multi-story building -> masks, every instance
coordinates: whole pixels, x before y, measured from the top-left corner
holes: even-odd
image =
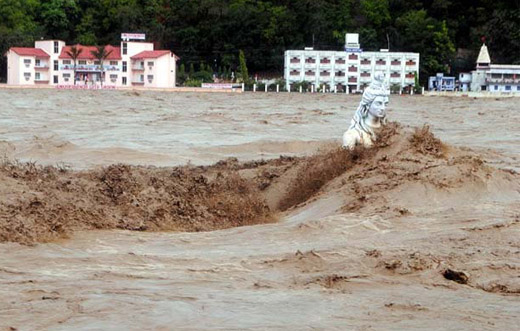
[[[289,50],[285,52],[284,76],[286,81],[286,88],[289,89],[292,84],[306,81],[317,87],[324,86],[329,90],[336,88],[341,91],[357,92],[369,85],[375,72],[382,71],[386,75],[389,86],[401,89],[414,87],[415,83],[415,77],[419,71],[419,53],[391,52],[384,50],[377,52],[366,52],[361,49],[358,42],[359,34],[346,34],[346,43],[344,51],[320,51],[309,48],[302,50]]]
[[[484,43],[481,47],[476,63],[476,69],[470,73],[461,73],[459,76],[459,80],[463,91],[467,91],[468,89],[474,92],[486,91],[495,92],[516,93],[520,93],[520,65],[504,64],[492,64],[487,47]]]
[[[74,45],[81,51],[75,64],[69,53],[72,46],[66,46],[64,41],[56,40],[35,41],[35,48],[11,47],[7,53],[8,63],[8,78],[7,83],[11,85],[33,85],[38,84],[64,86],[76,85],[101,85],[101,78],[104,86],[114,87],[137,86],[166,88],[175,87],[176,67],[177,56],[168,50],[154,50],[153,43],[141,41],[131,41],[125,38],[121,42],[120,46],[107,45],[105,49],[108,55],[101,64],[92,53],[97,50],[95,46]],[[141,34],[137,36],[144,38]]]

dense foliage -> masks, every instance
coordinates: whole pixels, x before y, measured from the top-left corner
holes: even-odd
[[[239,69],[239,50],[243,50],[250,73],[281,73],[283,66],[283,52],[288,49],[300,49],[306,46],[313,46],[317,49],[343,49],[345,32],[359,32],[361,45],[366,51],[389,47],[393,51],[412,51],[421,53],[421,80],[438,71],[455,72],[472,69],[483,35],[487,41],[493,61],[499,63],[520,63],[520,0],[296,0],[267,0],[263,1],[243,0],[0,0],[0,50],[3,55],[10,46],[32,46],[35,39],[58,38],[68,43],[97,44],[119,44],[120,32],[145,32],[149,40],[155,40],[159,47],[173,50],[187,67],[206,62],[208,71],[217,71],[219,67]],[[0,78],[5,81],[6,59],[2,56],[0,66]]]

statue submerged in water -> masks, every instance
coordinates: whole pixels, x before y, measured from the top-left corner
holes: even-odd
[[[376,72],[373,80],[369,86],[363,93],[361,101],[352,120],[349,129],[343,134],[343,147],[351,150],[357,145],[361,145],[365,147],[372,147],[374,143],[377,139],[375,130],[386,123],[386,109],[389,99],[389,90],[384,81],[385,75],[381,72]]]

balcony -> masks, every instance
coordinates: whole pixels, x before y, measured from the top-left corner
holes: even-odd
[[[401,71],[401,69],[402,69],[400,65],[391,65],[390,69],[393,71]]]
[[[144,66],[136,65],[137,66],[132,66],[132,70],[135,71],[144,71],[145,69],[145,67]]]
[[[399,83],[401,82],[401,78],[399,77],[391,77],[390,80],[391,83]]]
[[[319,67],[322,68],[330,68],[332,64],[329,62],[320,62]]]
[[[381,71],[385,71],[387,69],[386,65],[376,65],[375,68],[375,70]]]
[[[371,81],[371,77],[369,76],[362,76],[361,78],[360,76],[360,81],[363,82],[369,82]]]
[[[357,77],[349,77],[348,80],[349,83],[357,83]]]
[[[41,79],[36,79],[33,81],[37,84],[45,84],[49,83],[49,79],[45,78],[39,78]]]
[[[143,85],[145,84],[144,80],[133,80],[132,83],[134,85]]]
[[[35,65],[34,69],[37,70],[49,70],[49,65],[47,64],[38,64],[40,65]]]

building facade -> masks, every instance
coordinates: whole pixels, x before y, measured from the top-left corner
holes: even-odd
[[[95,46],[74,45],[81,51],[75,64],[69,53],[72,46],[66,46],[64,41],[56,40],[35,41],[35,48],[11,47],[6,55],[8,60],[8,75],[7,84],[12,85],[45,85],[68,86],[77,85],[94,86],[101,85],[111,87],[127,87],[138,86],[160,88],[175,87],[176,75],[176,62],[178,57],[169,50],[155,50],[152,42],[122,40],[119,46],[106,45],[105,49],[109,54],[101,64],[91,52],[97,50]]]
[[[358,40],[358,34],[346,34],[345,51],[320,51],[309,48],[302,50],[289,50],[285,52],[284,69],[284,76],[288,90],[293,84],[306,81],[317,87],[324,87],[331,91],[335,89],[341,91],[356,92],[362,90],[369,85],[375,72],[380,70],[385,74],[389,87],[398,89],[409,88],[415,86],[415,77],[419,71],[419,53],[414,53],[381,51],[377,52],[366,52],[361,49]]]
[[[466,91],[479,92],[484,91],[506,93],[520,93],[520,65],[504,64],[492,64],[487,47],[484,43],[480,50],[476,63],[476,69],[470,73],[462,73],[459,75],[459,79],[462,91]]]
[[[450,77],[446,76],[445,77],[443,73],[438,73],[434,76],[429,77],[428,88],[429,91],[454,91],[456,88],[456,81],[455,77]]]

